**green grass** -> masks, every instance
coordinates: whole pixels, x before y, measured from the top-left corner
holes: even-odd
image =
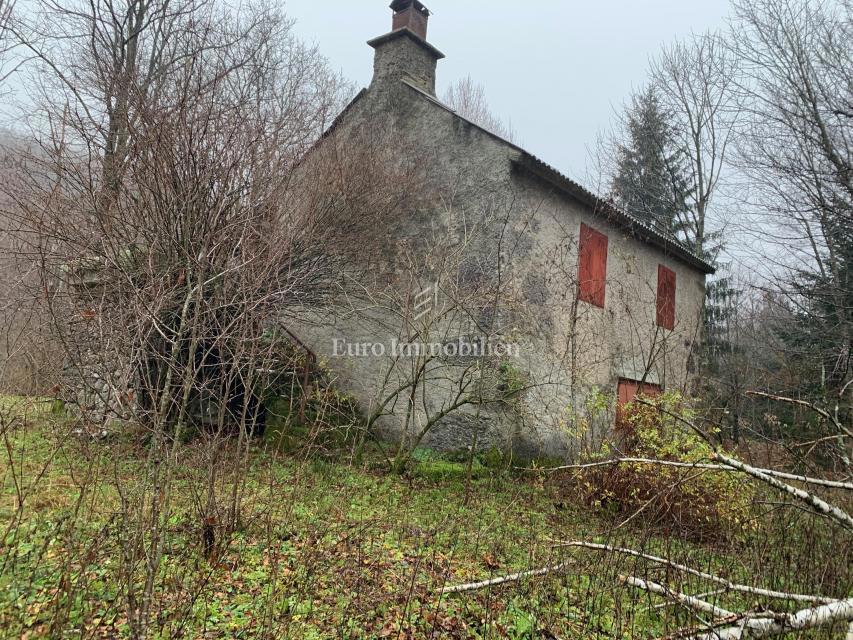
[[[660,602],[618,586],[615,576],[624,569],[611,559],[586,553],[562,554],[552,541],[562,539],[600,540],[609,522],[557,497],[561,494],[537,477],[520,476],[476,464],[469,484],[466,464],[424,454],[407,477],[384,474],[374,459],[355,466],[327,455],[322,459],[289,445],[287,455],[256,444],[244,483],[240,530],[228,535],[217,529],[217,551],[212,559],[205,558],[198,504],[204,497],[207,449],[199,441],[179,448],[175,500],[156,586],[152,638],[653,638],[690,620],[675,608],[651,609]],[[7,638],[127,638],[124,550],[132,530],[123,525],[121,503],[145,495],[146,449],[131,437],[112,437],[100,442],[69,435],[69,426],[50,412],[50,405],[25,403],[12,409],[26,418],[4,433],[0,525],[6,533],[0,544],[0,636]],[[440,587],[555,564],[574,557],[576,570],[452,596],[438,596]],[[234,469],[232,446],[215,447],[223,471]],[[225,503],[230,487],[227,473],[217,481],[217,498]],[[639,544],[636,532],[607,540],[615,544]],[[714,556],[714,549],[680,548],[686,551]],[[645,548],[663,548],[663,540],[650,540]],[[139,566],[131,579],[139,583]]]

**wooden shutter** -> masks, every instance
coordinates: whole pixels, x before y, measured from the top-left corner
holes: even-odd
[[[584,224],[581,224],[579,243],[579,280],[578,299],[602,308],[605,306],[607,268],[608,240],[607,236]]]
[[[662,388],[658,385],[646,382],[642,383],[638,381],[625,379],[619,379],[618,384],[616,421],[617,425],[621,424],[624,419],[624,407],[634,401],[638,395],[653,398],[659,397],[662,393]]]
[[[673,330],[675,323],[676,278],[675,272],[659,264],[658,277],[657,302],[657,325],[668,330]]]

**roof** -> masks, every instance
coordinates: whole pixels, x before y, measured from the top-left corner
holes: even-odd
[[[656,226],[651,225],[624,211],[610,200],[602,198],[579,183],[566,176],[553,167],[516,144],[466,118],[431,94],[410,82],[403,79],[402,83],[428,101],[518,152],[519,156],[513,163],[518,167],[545,181],[562,193],[591,208],[596,215],[602,216],[628,233],[632,236],[659,248],[665,253],[708,275],[714,274],[717,270],[706,261],[689,249],[669,232]],[[315,147],[333,132],[352,109],[367,94],[367,89],[362,89],[338,116],[315,144]]]
[[[689,249],[669,232],[647,223],[621,209],[611,201],[601,198],[586,188],[561,173],[553,167],[526,151],[522,151],[521,157],[515,164],[543,179],[563,192],[593,209],[596,214],[601,215],[634,236],[660,248],[666,253],[699,270],[708,275],[714,274],[717,270],[711,265]]]
[[[631,235],[661,249],[667,254],[709,275],[714,274],[717,270],[706,261],[689,249],[670,233],[658,227],[651,225],[624,211],[610,200],[602,198],[519,146],[470,120],[462,116],[450,107],[413,83],[403,80],[404,84],[435,105],[449,112],[460,119],[519,152],[519,158],[514,161],[515,165],[538,177],[568,196],[591,208],[595,214],[600,215],[618,226]]]
[[[346,116],[363,97],[367,94],[367,88],[362,88],[344,108],[332,122],[328,128],[322,133],[320,140],[327,138],[330,135],[337,129]]]

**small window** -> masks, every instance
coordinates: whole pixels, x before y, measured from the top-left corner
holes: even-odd
[[[605,306],[608,246],[608,237],[582,223],[580,232],[579,245],[579,280],[578,299],[602,308]]]
[[[659,264],[658,277],[657,300],[657,325],[668,330],[673,330],[675,325],[676,276],[675,272]]]

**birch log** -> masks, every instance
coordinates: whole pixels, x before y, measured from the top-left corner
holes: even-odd
[[[566,571],[572,564],[567,562],[555,566],[516,573],[487,580],[445,587],[440,590],[440,595],[472,591],[517,581],[530,577],[534,577],[546,575],[552,573],[558,573]]]
[[[615,466],[621,464],[645,464],[688,469],[693,470],[703,470],[732,473],[739,470],[723,464],[694,463],[631,457],[625,457],[608,460],[583,464],[567,465],[557,467],[541,469],[522,469],[526,471],[536,471],[549,473],[554,472],[572,470],[583,470],[607,466]],[[759,470],[768,476],[780,479],[830,488],[853,491],[853,482],[838,481],[819,478],[766,469]]]
[[[802,630],[812,629],[840,622],[848,622],[853,621],[853,599],[843,600],[791,614],[771,618],[747,617],[739,624],[692,636],[691,640],[738,640],[748,638],[764,638]],[[848,631],[848,640],[850,640],[850,632]]]
[[[729,466],[766,483],[783,492],[795,497],[808,504],[816,511],[835,521],[848,530],[853,532],[853,517],[837,507],[810,493],[798,488],[790,486],[767,474],[765,470],[756,468],[716,452],[711,455],[713,459],[725,465]]]
[[[697,612],[705,613],[713,616],[716,618],[733,618],[738,617],[734,613],[713,605],[698,598],[673,591],[666,587],[657,583],[629,576],[623,576],[619,575],[619,581],[630,586],[656,594],[667,598]]]
[[[578,541],[561,543],[560,547],[574,547],[620,554],[648,560],[657,564],[668,566],[676,570],[723,586],[728,591],[743,593],[772,599],[805,602],[813,604],[829,604],[837,601],[837,599],[816,595],[809,595],[784,592],[746,585],[738,584],[721,577],[660,557],[625,548],[615,547],[609,545]]]

